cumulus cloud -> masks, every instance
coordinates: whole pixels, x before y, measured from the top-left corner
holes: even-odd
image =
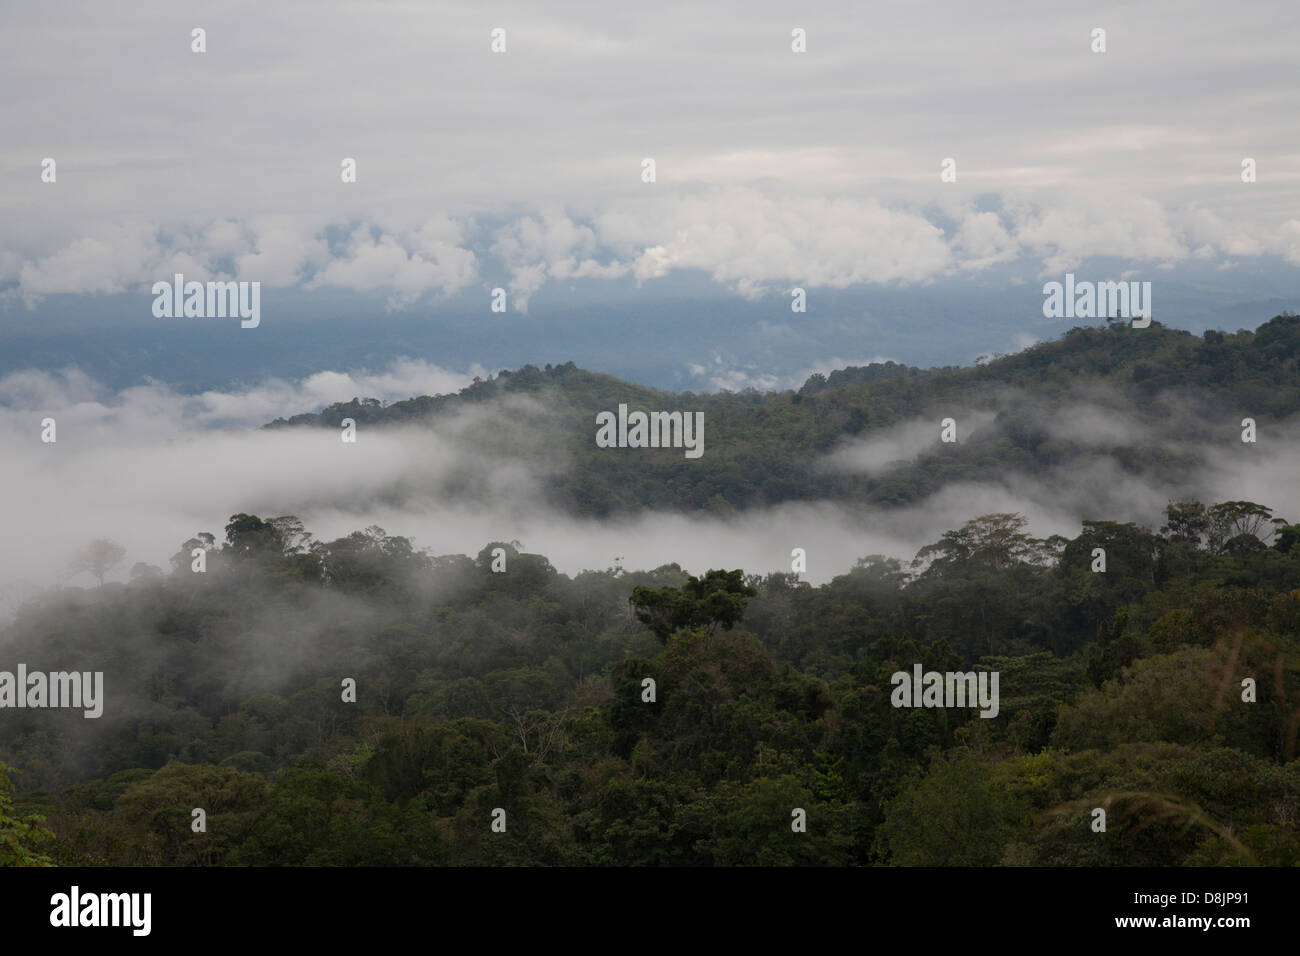
[[[579,224],[561,212],[550,210],[536,218],[529,216],[519,218],[497,231],[491,252],[511,270],[510,293],[516,310],[527,313],[529,298],[551,278],[559,280],[582,278],[615,278],[628,274],[628,266],[617,261],[602,263],[593,258],[597,245],[596,234],[591,226]]]
[[[152,274],[162,274],[163,262],[171,259],[157,241],[156,229],[139,222],[115,226],[100,226],[94,235],[76,239],[53,254],[23,263],[19,273],[19,287],[25,296],[34,297],[55,293],[118,293],[130,286],[149,281]],[[191,255],[187,261],[193,271],[199,272],[201,268]]]
[[[1131,260],[1180,260],[1190,255],[1188,244],[1170,219],[1169,212],[1154,200],[1140,196],[1106,193],[1074,196],[1031,204],[1025,201],[1013,203],[1010,210],[1015,220],[1014,235],[1017,242],[1042,260],[1041,275],[1052,275],[1076,268],[1088,257],[1113,256]]]
[[[311,223],[300,218],[272,215],[257,217],[246,224],[222,221],[207,233],[213,255],[234,258],[236,274],[241,281],[258,281],[270,286],[290,286],[298,282],[306,269],[322,267],[329,259],[326,242],[315,234]]]
[[[330,260],[307,284],[308,288],[332,287],[364,292],[382,291],[389,294],[391,307],[399,308],[410,304],[427,292],[437,289],[451,294],[468,285],[477,276],[477,261],[473,252],[457,246],[453,234],[440,236],[435,225],[419,230],[413,237],[418,249],[411,250],[396,236],[388,234],[375,235],[369,224],[361,223],[349,234],[343,254]]]
[[[18,269],[18,292],[31,303],[53,293],[116,293],[135,290],[182,272],[189,281],[236,278],[273,287],[332,288],[388,294],[394,307],[407,306],[429,291],[453,294],[477,279],[478,262],[474,252],[462,246],[464,225],[445,218],[433,218],[415,227],[392,233],[366,223],[352,224],[337,255],[331,255],[325,236],[327,225],[300,217],[269,215],[242,221],[223,219],[184,228],[137,221],[99,228],[93,236],[74,240],[51,254],[23,262]]]
[[[642,246],[634,262],[634,273],[640,281],[661,277],[676,269],[698,269],[747,296],[757,297],[778,281],[837,289],[868,282],[923,281],[948,267],[951,253],[940,229],[918,212],[890,209],[875,201],[806,196],[770,197],[750,187],[738,187],[675,199],[614,214],[601,220],[601,234],[616,244]]]
[[[1009,233],[996,213],[968,211],[963,218],[953,244],[959,255],[959,267],[964,271],[977,271],[998,263],[1012,261],[1021,253],[1020,243]]]
[[[1049,196],[1008,189],[1001,195],[1002,212],[976,210],[970,202],[934,207],[737,186],[660,199],[616,202],[588,220],[554,207],[534,215],[517,216],[492,230],[490,240],[475,239],[479,221],[438,216],[412,227],[395,220],[331,221],[265,214],[246,220],[220,219],[187,227],[141,222],[101,226],[48,254],[27,259],[14,250],[0,250],[0,266],[16,276],[18,293],[30,302],[55,293],[110,294],[134,289],[180,272],[193,280],[236,277],[270,286],[342,290],[387,296],[390,308],[405,308],[429,293],[452,295],[476,282],[485,260],[504,267],[515,310],[527,312],[529,299],[551,281],[632,277],[640,284],[685,271],[699,271],[751,300],[788,287],[840,289],[866,285],[912,285],[977,272],[1027,256],[1040,265],[1039,276],[1059,275],[1094,257],[1113,256],[1159,269],[1181,261],[1272,256],[1300,265],[1300,219],[1271,224],[1197,207],[1174,210],[1143,196],[1077,192]],[[332,249],[325,236],[332,229],[345,237]]]

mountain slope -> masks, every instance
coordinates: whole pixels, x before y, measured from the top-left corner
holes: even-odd
[[[920,369],[889,363],[813,376],[798,391],[695,394],[658,391],[567,364],[502,372],[455,395],[425,396],[387,405],[365,398],[270,423],[267,427],[332,427],[351,417],[360,429],[414,424],[435,426],[471,412],[478,415],[482,450],[503,460],[536,461],[552,503],[574,514],[600,516],[646,508],[725,511],[789,501],[832,500],[890,506],[919,501],[953,483],[998,480],[1013,471],[1035,475],[1107,462],[1175,491],[1205,462],[1207,448],[1240,441],[1241,419],[1254,418],[1261,431],[1300,412],[1300,318],[1283,314],[1252,332],[1208,332],[1202,337],[1154,324],[1140,331],[1120,324],[1072,329],[1056,340],[973,367]],[[699,459],[687,459],[679,448],[597,448],[596,413],[616,410],[623,403],[631,410],[704,412],[705,452]],[[953,418],[957,442],[940,442],[940,422]]]

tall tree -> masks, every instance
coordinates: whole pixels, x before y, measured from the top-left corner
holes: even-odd
[[[101,538],[93,541],[76,555],[73,562],[74,573],[87,571],[95,575],[102,589],[105,574],[124,560],[126,553],[126,549],[112,540]]]
[[[743,617],[748,598],[757,595],[757,588],[745,583],[743,569],[729,571],[709,570],[703,578],[690,576],[682,588],[668,587],[657,589],[641,586],[634,588],[630,601],[634,608],[637,619],[647,626],[665,644],[672,633],[689,628],[705,628],[712,634],[719,626],[728,631]]]

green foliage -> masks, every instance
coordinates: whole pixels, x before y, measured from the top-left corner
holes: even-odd
[[[711,634],[720,626],[729,631],[744,615],[747,598],[757,594],[756,588],[745,584],[743,570],[738,569],[730,571],[710,570],[702,579],[691,575],[682,587],[649,588],[645,586],[634,587],[630,600],[638,619],[647,626],[665,644],[671,634],[684,629],[703,628]]]
[[[18,813],[14,807],[12,797],[13,786],[7,774],[9,768],[0,762],[0,866],[50,866],[50,859],[38,849],[39,844],[49,840],[54,834],[41,825],[45,820],[41,816]]]
[[[969,754],[957,753],[950,757],[937,757],[928,773],[886,804],[886,819],[876,835],[892,862],[901,865],[932,866],[989,866],[1001,863],[1005,846],[1030,836],[1028,804],[1016,794],[987,779],[982,761]]]

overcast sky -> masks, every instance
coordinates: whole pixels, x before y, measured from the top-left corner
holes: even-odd
[[[0,278],[22,297],[134,290],[179,269],[189,276],[224,273],[274,286],[343,288],[381,294],[396,307],[481,284],[487,262],[505,266],[516,308],[550,280],[630,276],[652,282],[692,268],[743,294],[798,283],[811,288],[926,281],[1029,255],[1043,273],[1059,273],[1091,255],[1122,256],[1136,268],[1200,258],[1209,269],[1260,256],[1300,264],[1300,150],[1293,129],[1300,106],[1293,61],[1300,9],[1291,3],[1092,3],[1074,13],[1039,3],[825,3],[661,3],[189,2],[7,4],[1,33]],[[1259,183],[1241,183],[1242,158],[1257,159]],[[342,158],[357,159],[358,183],[340,182]],[[57,160],[57,184],[40,182],[40,160]],[[955,158],[958,182],[940,183],[940,161]],[[207,53],[191,53],[191,28],[206,29]],[[506,29],[507,52],[491,53],[490,30]],[[641,182],[642,158],[657,160],[657,182]],[[791,52],[793,28],[807,30],[807,53]],[[1106,53],[1091,52],[1094,27],[1106,29]]]

